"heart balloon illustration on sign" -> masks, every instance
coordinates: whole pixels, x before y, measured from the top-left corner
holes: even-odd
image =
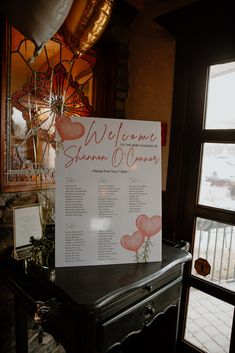
[[[139,215],[136,221],[136,225],[139,230],[145,234],[145,236],[149,238],[150,237],[156,234],[161,230],[162,226],[162,221],[161,217],[156,215],[151,217],[149,217],[146,215]]]
[[[121,243],[122,247],[126,249],[131,251],[138,252],[139,249],[144,242],[145,237],[143,233],[140,231],[136,231],[131,235],[123,235],[121,239]]]
[[[62,140],[73,140],[78,139],[84,135],[85,131],[85,127],[79,122],[73,122],[70,117],[65,116],[61,116],[56,119],[56,128]]]

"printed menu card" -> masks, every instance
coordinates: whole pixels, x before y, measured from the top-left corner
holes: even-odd
[[[161,123],[153,121],[141,121],[137,120],[75,117],[60,116],[56,122],[57,136],[59,140],[56,161],[55,239],[55,255],[56,267],[100,265],[162,261],[161,214]]]

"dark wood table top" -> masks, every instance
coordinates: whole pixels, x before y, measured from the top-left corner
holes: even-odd
[[[162,262],[124,264],[93,266],[84,266],[55,268],[53,272],[53,280],[50,280],[45,277],[45,273],[29,269],[29,273],[26,277],[22,267],[17,264],[5,264],[0,267],[0,277],[5,278],[14,290],[24,290],[36,300],[44,300],[54,296],[63,300],[69,304],[86,308],[92,307],[97,309],[125,296],[129,293],[148,286],[154,281],[155,282],[164,277],[168,272],[186,262],[191,260],[191,254],[183,250],[167,245],[163,243],[162,252]]]
[[[177,265],[182,264],[190,260],[191,256],[188,252],[163,244],[162,253],[162,261],[160,262],[110,265],[94,266],[76,267],[56,268],[54,284],[69,295],[73,300],[81,305],[93,305],[100,306],[128,292],[145,286],[152,281],[164,275],[169,270]],[[92,288],[95,290],[85,290]]]

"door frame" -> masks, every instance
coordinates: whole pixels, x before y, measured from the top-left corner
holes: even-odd
[[[200,206],[196,204],[199,169],[202,142],[216,142],[216,138],[235,143],[235,130],[231,130],[212,134],[208,131],[202,130],[204,115],[205,100],[208,80],[208,66],[214,64],[235,59],[235,28],[231,18],[231,2],[227,0],[221,4],[209,0],[204,2],[199,1],[190,5],[155,19],[155,21],[176,36],[176,48],[175,69],[170,150],[169,157],[167,186],[165,195],[164,236],[171,239],[188,241],[192,245],[195,217],[203,217],[234,224],[234,212],[212,209]],[[189,289],[193,287],[215,297],[233,305],[235,301],[235,293],[207,282],[191,275],[191,264],[186,264],[184,275],[178,338],[178,349],[180,353],[200,352],[201,351],[183,340],[186,319]],[[235,318],[233,318],[230,352],[235,351]]]

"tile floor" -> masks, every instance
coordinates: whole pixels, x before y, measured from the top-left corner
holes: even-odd
[[[229,346],[233,316],[234,307],[217,299],[195,289],[191,287],[190,296],[190,303],[188,311],[188,317],[186,327],[185,339],[197,347],[209,353],[229,353]]]

